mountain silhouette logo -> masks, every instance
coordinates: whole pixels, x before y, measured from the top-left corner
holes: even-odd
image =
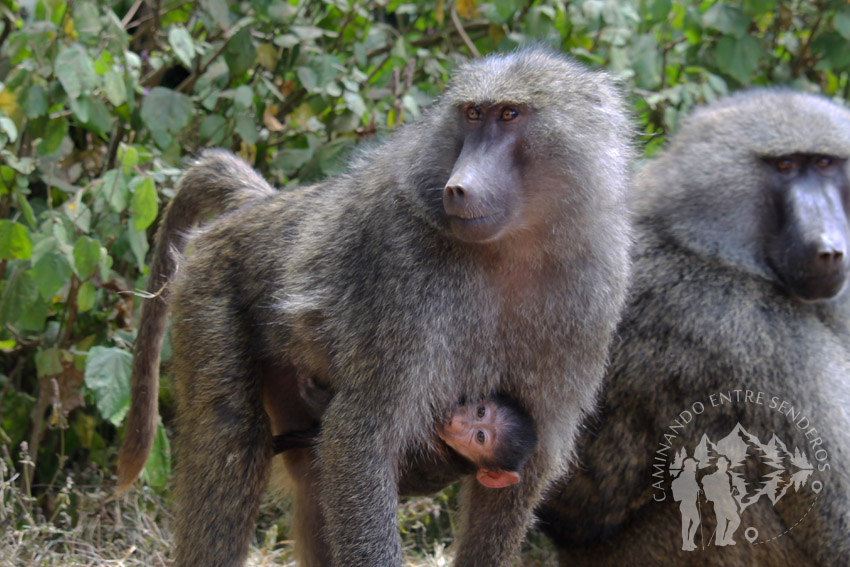
[[[688,551],[696,550],[695,536],[703,518],[703,512],[713,508],[716,524],[715,532],[708,537],[708,543],[718,546],[737,545],[734,536],[742,522],[742,515],[746,509],[764,499],[774,505],[791,491],[797,492],[809,488],[816,498],[822,488],[821,480],[809,482],[815,470],[804,451],[795,446],[792,452],[788,445],[774,433],[765,442],[738,423],[728,434],[715,442],[704,432],[690,454],[685,446],[674,453],[667,472],[674,501],[678,502],[682,517],[682,549]],[[758,530],[754,527],[744,529],[744,538],[752,544],[767,543],[759,539]],[[748,482],[744,475],[746,469],[759,471],[759,482]]]

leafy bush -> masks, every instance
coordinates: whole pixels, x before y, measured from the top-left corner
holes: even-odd
[[[428,0],[423,2],[339,0],[178,1],[0,0],[0,408],[0,440],[14,455],[24,441],[24,458],[17,463],[27,493],[35,483],[48,496],[65,486],[64,474],[92,465],[111,471],[128,402],[130,357],[139,295],[147,275],[146,257],[158,214],[170,197],[184,157],[210,145],[232,148],[282,187],[341,172],[349,148],[415,117],[442,89],[455,65],[472,56],[533,41],[544,42],[619,76],[630,93],[647,154],[656,151],[682,114],[695,104],[749,85],[787,84],[836,96],[848,95],[850,5],[838,2],[748,0],[743,3],[617,0],[535,1]],[[166,433],[162,429],[147,471],[152,485],[162,487],[170,469]],[[164,417],[170,416],[170,396],[166,386],[161,393]]]

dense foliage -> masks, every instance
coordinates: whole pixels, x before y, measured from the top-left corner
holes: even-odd
[[[427,1],[272,0],[183,2],[171,0],[0,0],[0,402],[1,483],[18,473],[24,493],[52,501],[65,490],[67,472],[111,471],[128,405],[130,361],[138,307],[147,272],[146,257],[158,215],[170,196],[184,158],[209,145],[233,148],[281,187],[341,172],[347,149],[416,117],[441,90],[455,65],[468,58],[534,41],[550,44],[621,78],[632,99],[644,150],[652,154],[688,108],[743,86],[783,84],[845,98],[850,90],[850,5],[844,2],[755,0],[733,3],[668,0]],[[164,428],[147,469],[147,482],[160,488],[171,471]],[[160,399],[167,425],[171,405],[166,380]]]

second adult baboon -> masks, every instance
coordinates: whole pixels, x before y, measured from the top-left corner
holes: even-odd
[[[540,511],[541,526],[563,550],[563,565],[617,566],[626,564],[699,566],[850,565],[850,412],[850,292],[846,291],[850,229],[850,111],[823,98],[780,90],[758,90],[737,95],[695,111],[659,158],[650,161],[636,179],[638,242],[630,304],[618,329],[599,417],[591,420],[577,452],[581,470],[553,491]]]
[[[624,201],[630,157],[630,127],[621,100],[607,78],[546,50],[531,49],[470,62],[458,71],[440,102],[418,121],[397,131],[387,142],[360,153],[346,174],[310,187],[256,199],[207,225],[191,239],[191,251],[178,270],[152,273],[153,290],[170,277],[176,393],[178,403],[175,472],[176,565],[238,565],[243,561],[272,456],[272,422],[287,431],[308,428],[311,421],[300,410],[267,416],[262,397],[294,395],[264,383],[294,384],[297,372],[312,376],[335,393],[323,419],[315,460],[309,451],[286,457],[296,481],[296,540],[306,565],[399,566],[402,560],[397,520],[398,486],[421,487],[409,462],[427,454],[438,418],[456,401],[501,392],[519,401],[539,426],[539,446],[524,467],[522,483],[495,491],[466,480],[457,565],[494,567],[510,563],[543,490],[565,467],[582,414],[593,404],[628,279],[630,228]],[[190,169],[174,200],[184,204],[222,184],[240,192],[251,169],[234,158],[212,154]],[[149,404],[137,404],[128,424],[128,448],[147,445],[133,439],[153,417]],[[133,396],[156,396],[154,367],[134,377]],[[121,483],[131,482],[145,458],[122,452]],[[152,337],[135,347],[146,358],[159,348]],[[172,233],[161,231],[156,254],[166,254]],[[171,206],[165,227],[180,207]]]

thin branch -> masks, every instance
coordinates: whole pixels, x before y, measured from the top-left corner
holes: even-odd
[[[128,11],[125,15],[121,22],[122,27],[126,29],[128,25],[137,12],[143,1],[144,0],[136,0],[135,2]]]
[[[474,57],[479,58],[482,56],[466,32],[461,23],[455,5],[452,3],[451,14],[452,21],[461,38]]]

